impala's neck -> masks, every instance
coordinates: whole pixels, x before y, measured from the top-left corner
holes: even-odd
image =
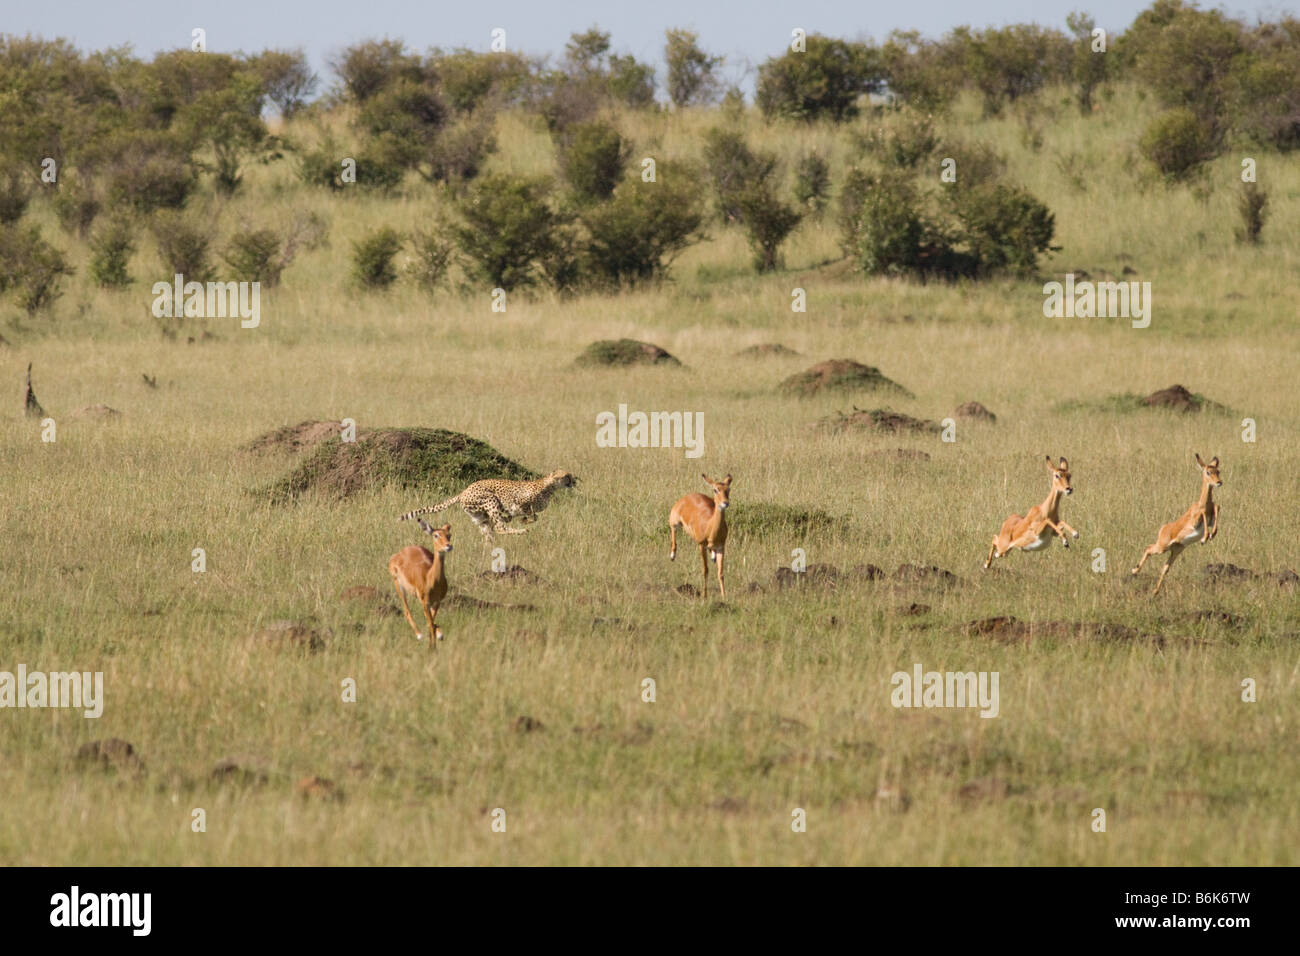
[[[1203,486],[1199,500],[1198,507],[1203,510],[1207,510],[1213,505],[1212,483],[1208,480],[1203,480]]]
[[[713,512],[708,524],[709,531],[715,531],[725,525],[725,509],[719,507],[715,497],[713,507]]]
[[[427,576],[429,582],[433,582],[444,578],[444,553],[439,551],[434,553],[433,561]]]
[[[1041,509],[1046,516],[1056,520],[1059,503],[1062,493],[1061,489],[1053,488],[1043,503]]]

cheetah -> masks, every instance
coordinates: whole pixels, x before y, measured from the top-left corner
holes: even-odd
[[[547,505],[556,488],[576,486],[577,478],[565,470],[557,470],[541,478],[529,481],[515,481],[500,479],[485,479],[473,483],[459,494],[434,506],[417,509],[402,515],[399,520],[406,521],[424,514],[437,513],[457,503],[461,506],[487,541],[492,542],[494,533],[509,534],[526,533],[527,528],[510,528],[506,526],[514,517],[520,517],[524,523],[537,520],[538,515]],[[420,521],[421,526],[427,528],[424,521]]]

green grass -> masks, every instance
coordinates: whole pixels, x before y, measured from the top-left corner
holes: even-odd
[[[863,279],[839,262],[833,218],[802,224],[786,250],[787,271],[753,276],[743,233],[714,224],[710,241],[683,254],[664,288],[566,300],[512,295],[506,314],[491,312],[490,289],[430,297],[404,281],[385,294],[348,287],[350,240],[384,223],[406,230],[434,215],[440,201],[423,186],[381,199],[303,192],[284,163],[247,170],[245,192],[210,214],[224,231],[311,208],[331,222],[330,245],[301,255],[263,300],[261,327],[242,331],[237,320],[183,320],[164,330],[148,313],[156,264],[146,243],[131,265],[138,283],[120,294],[90,287],[83,245],[59,236],[79,271],[52,313],[28,319],[7,308],[0,372],[13,400],[0,411],[0,670],[103,670],[107,703],[99,721],[58,710],[0,710],[0,863],[223,864],[472,863],[1296,864],[1300,816],[1297,595],[1266,579],[1213,584],[1201,572],[1212,561],[1272,572],[1297,565],[1292,501],[1300,500],[1293,277],[1300,262],[1300,159],[1262,158],[1271,216],[1259,248],[1233,242],[1236,153],[1214,163],[1203,195],[1153,184],[1131,154],[1150,106],[1123,91],[1088,120],[1049,97],[1042,152],[1021,146],[1017,114],[984,121],[968,102],[947,122],[961,135],[990,141],[1057,215],[1059,252],[1043,272],[1135,268],[1155,291],[1153,324],[1043,318],[1041,279],[952,286]],[[395,516],[444,496],[439,473],[413,491],[399,475],[340,500],[311,491],[281,505],[257,494],[312,455],[248,454],[245,444],[279,425],[346,418],[370,427],[444,429],[473,437],[538,473],[564,467],[582,478],[522,534],[498,539],[507,559],[539,575],[531,584],[482,579],[493,558],[461,511],[445,512],[457,536],[447,569],[454,593],[528,610],[443,607],[446,642],[432,655],[393,609],[387,558],[423,536]],[[843,355],[880,368],[914,392],[897,410],[937,422],[971,399],[997,413],[997,425],[957,423],[956,438],[808,428],[845,407],[844,395],[783,396],[778,383],[813,363]],[[691,549],[668,562],[667,512],[680,495],[705,489],[699,472],[733,475],[726,604],[676,594],[701,574]],[[1075,544],[979,566],[1003,519],[1047,494],[1043,455],[1069,457],[1075,489],[1061,513],[1082,535]],[[1208,547],[1187,548],[1155,600],[1156,561],[1133,583],[1126,570],[1200,489],[1193,452],[1222,458],[1221,533]],[[928,670],[999,671],[1002,714],[892,708],[890,676],[919,662]],[[595,415],[623,403],[631,409],[704,411],[704,450],[597,448]],[[796,548],[813,564],[943,567],[959,583],[845,579],[834,589],[774,587]],[[1165,641],[1057,636],[1010,644],[969,631],[968,622],[993,617],[1122,625]],[[633,140],[669,158],[693,154],[713,117],[689,112],[622,120]],[[820,145],[839,176],[850,151],[848,130],[761,124],[749,118],[753,142],[788,156]],[[1061,404],[1152,392],[1176,381],[1234,410],[1232,416]],[[593,340],[654,341],[686,367],[573,368],[574,357]],[[546,138],[528,119],[504,116],[493,166],[545,172],[552,165]],[[84,770],[71,759],[84,742],[112,736],[131,741],[145,764],[140,776]],[[281,618],[306,622],[327,640],[317,653],[254,644],[251,634]],[[209,779],[221,758],[245,753],[268,765],[266,785],[234,788]],[[37,396],[58,425],[54,444],[21,415],[19,387],[30,359]],[[304,801],[293,783],[313,774],[336,782],[342,801]],[[75,410],[101,401],[123,412],[118,422],[74,421]],[[1087,189],[1074,190],[1054,158],[1080,154]],[[800,354],[737,359],[743,348],[771,341]],[[791,288],[807,290],[808,313],[791,314]],[[378,598],[341,600],[354,585],[374,586]],[[929,452],[928,462],[895,458],[900,445]],[[790,832],[793,809],[808,811],[807,833]],[[1093,808],[1107,809],[1107,833],[1091,832]],[[492,809],[507,811],[507,833],[492,833]],[[191,810],[202,807],[208,832],[190,832]],[[1257,682],[1258,703],[1241,702],[1243,679]],[[1244,417],[1257,421],[1258,441],[1240,440]],[[191,571],[192,549],[206,549],[207,571]]]

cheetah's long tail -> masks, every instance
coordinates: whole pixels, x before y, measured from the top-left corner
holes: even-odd
[[[450,507],[458,502],[460,496],[458,495],[444,501],[437,505],[418,509],[408,512],[400,516],[398,520],[403,521],[409,520],[425,514],[435,513],[440,512]]]

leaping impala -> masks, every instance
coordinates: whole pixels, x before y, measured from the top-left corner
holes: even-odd
[[[1167,553],[1168,557],[1152,594],[1158,594],[1170,568],[1185,546],[1198,541],[1203,545],[1217,535],[1219,512],[1219,506],[1213,499],[1212,489],[1221,487],[1223,483],[1219,471],[1219,460],[1217,456],[1206,464],[1196,452],[1195,459],[1202,472],[1202,487],[1199,499],[1178,520],[1163,525],[1159,530],[1156,543],[1148,547],[1131,573],[1137,575],[1149,556]]]
[[[992,545],[983,567],[988,570],[994,557],[1002,557],[1015,547],[1029,553],[1047,547],[1053,534],[1059,535],[1068,549],[1070,538],[1078,538],[1079,532],[1059,518],[1058,510],[1061,496],[1073,494],[1068,461],[1062,457],[1057,465],[1053,464],[1050,456],[1046,456],[1046,465],[1052,477],[1049,494],[1042,503],[1030,509],[1027,515],[1013,514],[1005,520],[998,535],[993,540]]]
[[[716,494],[712,499],[700,493],[691,493],[683,497],[673,506],[669,518],[671,547],[669,560],[675,560],[677,549],[677,529],[685,527],[699,547],[703,576],[701,598],[707,597],[708,561],[711,557],[716,564],[720,595],[725,601],[724,571],[724,551],[727,534],[724,512],[729,503],[729,491],[732,479],[730,474],[720,481],[716,481],[703,474],[701,476]]]
[[[389,562],[388,567],[401,601],[406,618],[415,632],[417,640],[425,639],[411,615],[407,601],[408,591],[420,602],[429,630],[430,649],[436,649],[436,642],[443,637],[442,629],[434,624],[438,609],[449,589],[445,569],[445,555],[452,550],[450,523],[435,529],[421,519],[418,524],[434,538],[434,551],[415,545],[409,546],[394,554]]]

